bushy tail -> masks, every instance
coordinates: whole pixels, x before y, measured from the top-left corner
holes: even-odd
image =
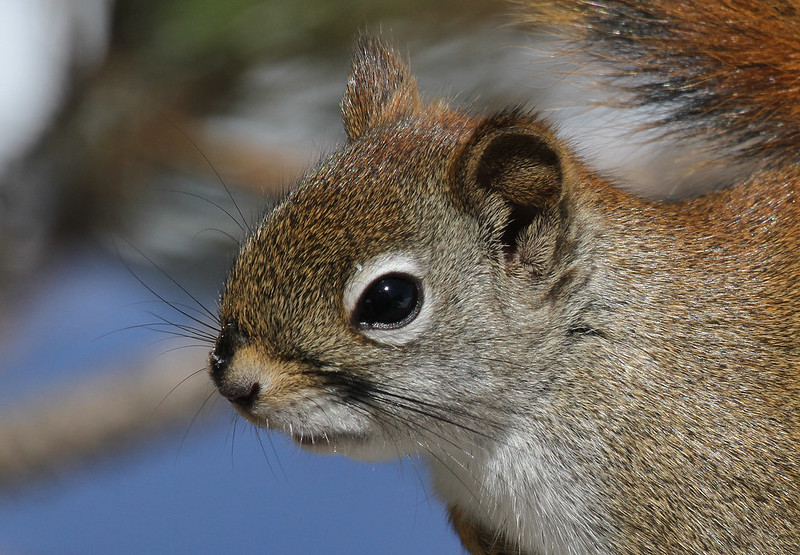
[[[800,0],[522,0],[526,17],[534,26],[547,26],[566,36],[582,52],[610,65],[613,84],[622,88],[635,105],[659,105],[660,122],[671,133],[711,134],[721,139],[726,150],[740,156],[759,156],[770,162],[783,164],[798,160],[800,151]]]

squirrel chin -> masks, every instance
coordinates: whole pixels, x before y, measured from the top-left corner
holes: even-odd
[[[332,434],[324,433],[316,435],[294,433],[290,435],[293,442],[305,451],[317,455],[326,455],[335,454],[342,455],[359,462],[381,462],[394,460],[405,455],[414,454],[404,445],[383,439],[373,439],[367,436],[355,434]]]

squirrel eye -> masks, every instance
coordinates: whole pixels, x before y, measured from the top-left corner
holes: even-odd
[[[397,273],[390,273],[382,276],[373,281],[363,292],[356,306],[354,313],[355,324],[362,329],[394,329],[404,326],[414,320],[418,313],[422,303],[422,297],[420,283],[416,278],[407,274]]]

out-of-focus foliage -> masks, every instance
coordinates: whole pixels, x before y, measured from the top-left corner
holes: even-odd
[[[474,20],[482,14],[497,13],[499,4],[491,1],[467,0],[407,0],[401,3],[394,0],[307,0],[301,3],[282,0],[149,0],[118,2],[114,31],[117,43],[128,49],[136,49],[156,67],[187,69],[198,63],[206,65],[215,61],[223,65],[230,61],[272,58],[312,51],[330,51],[331,46],[352,41],[354,30],[400,18],[417,26],[447,27],[446,23],[466,13]]]
[[[358,30],[386,27],[391,34],[409,25],[420,28],[411,34],[425,34],[423,27],[461,29],[504,4],[475,0],[406,1],[380,0],[309,0],[302,2],[281,0],[116,0],[111,11],[109,52],[104,62],[89,72],[75,72],[67,86],[66,100],[49,130],[27,156],[11,173],[0,178],[18,188],[35,180],[40,184],[42,201],[52,205],[45,218],[29,218],[47,230],[43,234],[52,240],[120,226],[119,214],[150,186],[152,170],[182,166],[205,116],[226,111],[235,100],[234,93],[240,90],[242,76],[255,68],[288,58],[333,56],[342,60]],[[257,151],[258,147],[244,144],[240,151]],[[215,152],[205,152],[213,163]],[[45,238],[39,248],[51,243]]]

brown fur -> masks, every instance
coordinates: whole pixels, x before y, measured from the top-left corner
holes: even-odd
[[[224,327],[212,357],[211,374],[218,387],[253,422],[286,432],[303,426],[319,404],[345,411],[357,438],[388,435],[400,445],[407,438],[429,450],[435,483],[466,549],[475,554],[521,553],[537,543],[527,535],[533,505],[542,519],[543,550],[565,548],[602,553],[795,553],[800,549],[800,170],[795,162],[800,142],[800,101],[795,90],[800,61],[797,4],[780,2],[757,9],[741,2],[684,3],[662,0],[643,7],[631,2],[534,3],[553,25],[577,28],[594,52],[649,80],[631,90],[641,102],[675,100],[668,124],[710,125],[738,155],[759,155],[763,163],[748,179],[721,191],[673,204],[640,199],[618,189],[588,168],[540,117],[513,110],[483,118],[419,101],[413,76],[397,55],[372,38],[360,39],[342,107],[349,143],[311,173],[245,244],[228,278],[219,311]],[[384,346],[355,326],[341,295],[360,262],[394,251],[409,251],[426,264],[425,277],[439,304],[425,335],[401,346]],[[531,469],[514,467],[528,452],[522,447],[503,468],[520,483],[479,484],[466,502],[448,481],[486,480],[479,462],[507,449],[511,440],[549,449],[545,458],[563,482],[549,494],[566,498],[540,504],[540,489],[526,490]],[[516,521],[493,520],[512,498]],[[443,437],[456,454],[437,454]]]

